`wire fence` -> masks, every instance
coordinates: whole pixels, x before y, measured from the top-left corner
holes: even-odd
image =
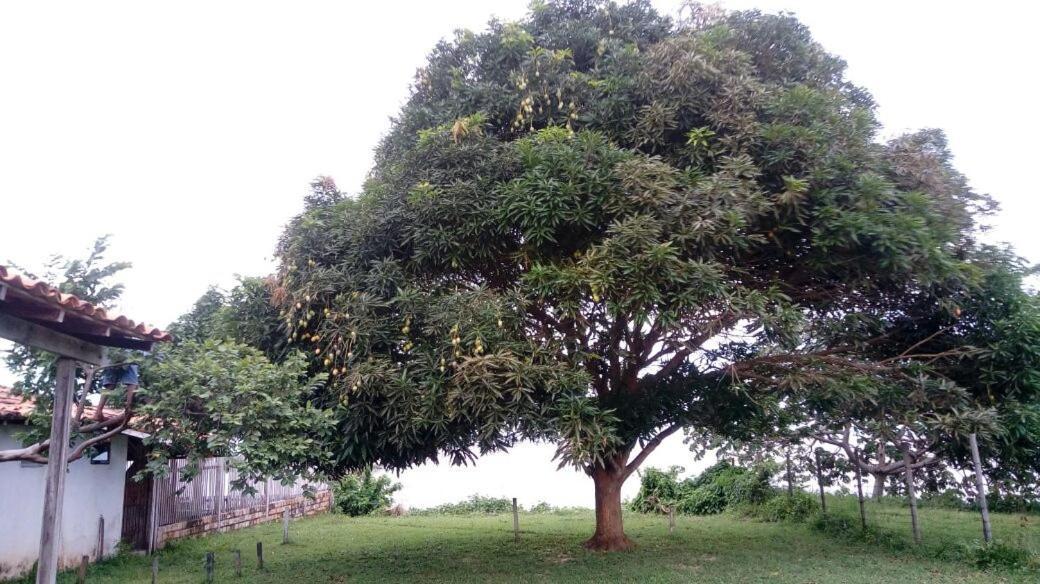
[[[983,540],[980,513],[969,509],[943,508],[922,503],[919,509],[919,518],[923,544],[927,546],[945,547],[978,544]],[[1040,516],[1030,513],[994,513],[990,514],[994,541],[1031,551],[1040,554]],[[867,525],[887,532],[909,544],[913,542],[909,505],[899,497],[885,497],[878,501],[869,498],[865,502],[865,512]],[[858,502],[855,496],[828,496],[828,509],[859,522]]]

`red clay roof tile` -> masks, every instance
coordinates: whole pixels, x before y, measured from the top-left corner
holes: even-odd
[[[15,394],[11,388],[0,386],[0,421],[21,421],[26,419],[32,413],[34,406],[34,400],[30,397],[19,394]],[[84,418],[92,418],[95,412],[95,408],[91,406],[84,407]],[[109,408],[105,408],[105,412],[106,418],[120,414],[123,411]]]
[[[12,273],[9,269],[0,264],[0,283],[56,305],[62,309],[76,313],[127,333],[152,341],[158,342],[171,340],[172,336],[158,328],[141,323],[136,322],[121,315],[109,315],[105,309],[98,307],[71,294],[64,294],[54,287],[46,283]]]

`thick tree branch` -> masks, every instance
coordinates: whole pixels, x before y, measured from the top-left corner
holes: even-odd
[[[109,440],[117,435],[125,429],[126,425],[126,419],[123,422],[114,428],[102,434],[95,436],[80,443],[75,448],[68,456],[66,462],[72,462],[80,458],[87,449],[98,443]]]
[[[681,424],[673,424],[664,430],[644,445],[640,453],[626,465],[623,476],[627,478],[631,473],[635,471],[656,448],[669,436],[677,431],[682,427]]]
[[[729,312],[711,321],[703,332],[682,343],[682,348],[678,348],[673,356],[653,375],[661,380],[670,375],[682,365],[693,352],[700,348],[704,343],[735,324],[740,319],[737,314]],[[663,350],[659,355],[664,355]]]
[[[73,430],[79,434],[88,434],[94,432],[103,431],[100,435],[93,436],[81,442],[71,451],[66,459],[67,463],[82,457],[86,450],[96,444],[109,440],[117,435],[126,428],[132,416],[134,387],[128,385],[124,410],[119,414],[80,426],[84,409],[82,402],[77,405],[76,412],[77,419],[70,422]],[[27,461],[45,464],[49,460],[41,454],[49,449],[50,439],[45,440],[19,449],[11,449],[0,451],[0,463],[12,461]],[[97,412],[104,411],[99,406]]]
[[[11,461],[19,461],[23,460],[37,463],[46,464],[47,458],[39,454],[49,446],[49,439],[20,449],[0,450],[0,463]]]
[[[850,462],[865,472],[873,474],[881,474],[890,475],[902,471],[906,465],[902,460],[885,463],[881,461],[875,464],[868,463],[859,456],[857,450],[851,445],[850,436],[850,428],[847,424],[842,438],[836,438],[826,434],[816,433],[809,435],[815,440],[838,447],[844,451]],[[928,456],[918,459],[929,449],[925,448],[916,452],[911,452],[910,456],[916,462],[910,463],[910,468],[914,470],[939,463],[940,459],[934,456]]]

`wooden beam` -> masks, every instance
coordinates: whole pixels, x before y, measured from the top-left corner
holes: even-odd
[[[92,344],[109,347],[114,347],[149,352],[153,349],[154,342],[116,335],[104,336],[89,334],[82,334],[76,333],[75,337]]]
[[[70,419],[72,403],[72,395],[75,389],[77,364],[73,359],[63,357],[58,360],[53,402],[53,407],[47,470],[46,476],[37,579],[36,584],[55,584],[58,568],[65,480],[69,445]]]
[[[3,312],[22,319],[43,322],[64,323],[66,314],[65,310],[56,306],[52,306],[39,304],[12,303],[4,306]]]
[[[112,333],[111,327],[92,320],[79,317],[72,313],[67,313],[60,327],[56,327],[46,321],[34,321],[38,324],[56,330],[61,333],[80,338],[85,335],[89,335],[95,337],[109,337]]]
[[[45,350],[79,361],[99,366],[104,360],[104,350],[102,346],[70,336],[4,313],[0,313],[0,338],[4,338],[23,345]]]

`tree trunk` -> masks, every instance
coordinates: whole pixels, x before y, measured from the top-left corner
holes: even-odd
[[[911,466],[911,458],[908,446],[902,445],[904,465],[905,480],[909,501],[913,538],[915,544],[920,544],[922,539],[919,525],[916,494],[914,488],[913,470]]]
[[[815,451],[815,462],[817,478],[819,489],[821,504],[821,509],[823,513],[827,512],[826,498],[825,496],[824,481],[820,458],[819,451]]]
[[[862,473],[858,463],[855,467],[855,472],[857,487],[858,503],[862,529],[866,531],[867,527],[866,520],[865,506],[862,481]]]
[[[590,471],[595,487],[595,502],[596,528],[593,537],[585,542],[584,546],[589,549],[599,551],[625,551],[633,548],[634,544],[624,533],[622,517],[621,488],[626,477],[623,464],[620,469],[595,467]]]
[[[887,475],[880,473],[871,473],[874,480],[872,498],[879,501],[883,496]],[[878,446],[878,452],[877,457],[879,466],[883,466],[886,462],[885,444],[882,441]]]
[[[990,518],[988,507],[988,502],[986,496],[986,486],[976,434],[972,433],[969,437],[970,444],[976,481],[976,496],[980,509],[984,539],[987,544],[991,542],[992,536]]]
[[[884,494],[886,475],[878,473],[870,473],[874,480],[872,495],[872,498],[879,501]]]

